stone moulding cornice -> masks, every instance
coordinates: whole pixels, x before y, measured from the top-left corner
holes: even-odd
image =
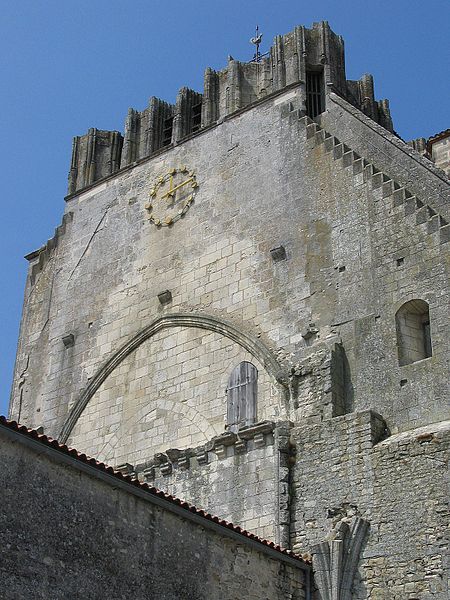
[[[219,460],[227,458],[227,447],[234,447],[234,454],[240,454],[271,445],[277,424],[271,421],[262,421],[251,426],[247,426],[236,433],[227,431],[214,437],[205,444],[193,448],[179,449],[171,449],[155,454],[152,460],[135,466],[127,464],[121,465],[115,469],[125,470],[137,477],[142,473],[146,481],[153,479],[159,475],[172,475],[173,468],[185,470],[192,466],[191,459],[196,459],[196,466],[203,466],[210,462],[209,453],[216,454]],[[249,448],[246,442],[254,440],[253,448]]]
[[[86,386],[72,408],[60,432],[59,439],[62,443],[66,442],[72,430],[91,398],[107,378],[126,357],[134,351],[144,342],[163,329],[177,327],[186,327],[199,328],[218,333],[232,340],[245,349],[260,362],[271,376],[287,389],[288,379],[274,355],[262,342],[246,333],[232,324],[210,315],[191,313],[175,313],[158,318],[128,341],[103,364]]]
[[[270,421],[262,421],[253,425],[244,427],[239,430],[237,436],[245,440],[254,438],[257,434],[267,434],[273,432],[276,426],[274,422]]]

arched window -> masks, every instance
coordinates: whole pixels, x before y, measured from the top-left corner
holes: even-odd
[[[428,304],[424,300],[416,299],[403,304],[397,312],[396,318],[397,343],[399,362],[401,366],[415,362],[432,356],[432,348],[430,330],[430,321]]]
[[[257,380],[258,372],[255,366],[251,363],[244,361],[234,368],[229,378],[227,390],[227,423],[229,430],[236,432],[242,427],[255,423],[256,419],[257,393]]]

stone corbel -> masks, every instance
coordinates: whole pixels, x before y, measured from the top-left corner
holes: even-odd
[[[128,463],[125,463],[115,466],[115,470],[123,474],[124,475],[134,475],[135,473],[135,467],[132,465]]]
[[[149,481],[154,479],[155,477],[155,468],[153,467],[149,467],[145,469],[144,469],[143,473],[144,481]]]
[[[216,454],[219,460],[225,459],[227,455],[227,447],[223,444],[219,444],[214,447],[214,451]]]
[[[314,577],[320,594],[320,600],[352,600],[352,586],[358,564],[363,543],[369,529],[369,522],[355,515],[351,520],[345,519],[339,521],[326,540],[312,548]]]
[[[160,471],[162,475],[170,475],[172,472],[173,468],[172,463],[168,462],[166,463],[164,463],[160,464]]]
[[[200,451],[196,454],[196,456],[198,465],[208,464],[208,451],[204,449]]]
[[[263,433],[258,433],[260,434],[255,435],[254,440],[254,447],[257,448],[261,448],[265,446],[265,438]]]
[[[178,466],[183,469],[187,470],[190,466],[190,454],[188,453],[184,453],[186,454],[181,454],[179,458],[178,459]]]
[[[239,429],[239,437],[245,440],[249,440],[253,438],[259,434],[268,434],[273,432],[275,428],[275,423],[271,421],[262,421],[250,426],[243,427]]]
[[[238,453],[244,453],[247,449],[247,443],[245,439],[238,439],[235,444],[235,452]]]

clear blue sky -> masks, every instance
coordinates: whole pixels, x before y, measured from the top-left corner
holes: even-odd
[[[22,256],[39,247],[52,235],[62,216],[73,136],[85,133],[89,127],[122,131],[128,106],[143,110],[151,94],[173,102],[180,87],[188,86],[202,92],[203,72],[206,65],[218,69],[225,66],[228,53],[241,60],[250,60],[253,50],[248,41],[258,23],[263,34],[263,51],[267,50],[275,34],[288,32],[297,24],[309,26],[315,21],[328,20],[333,30],[346,40],[347,78],[359,78],[365,71],[374,74],[377,98],[390,98],[395,128],[404,139],[429,136],[450,126],[448,110],[449,95],[450,3],[446,0],[377,0],[370,2],[357,0],[301,2],[292,0],[226,1],[204,0],[153,2],[149,0],[2,0],[0,30],[1,132],[0,159],[2,179],[1,258],[1,311],[0,414],[6,413],[13,366],[27,264]]]

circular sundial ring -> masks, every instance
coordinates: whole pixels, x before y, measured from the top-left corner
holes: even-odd
[[[198,185],[195,173],[189,170],[184,165],[178,168],[171,168],[164,174],[157,177],[152,186],[149,193],[149,200],[145,203],[144,208],[149,212],[149,221],[158,227],[167,227],[172,225],[182,217],[183,217],[193,202]]]

